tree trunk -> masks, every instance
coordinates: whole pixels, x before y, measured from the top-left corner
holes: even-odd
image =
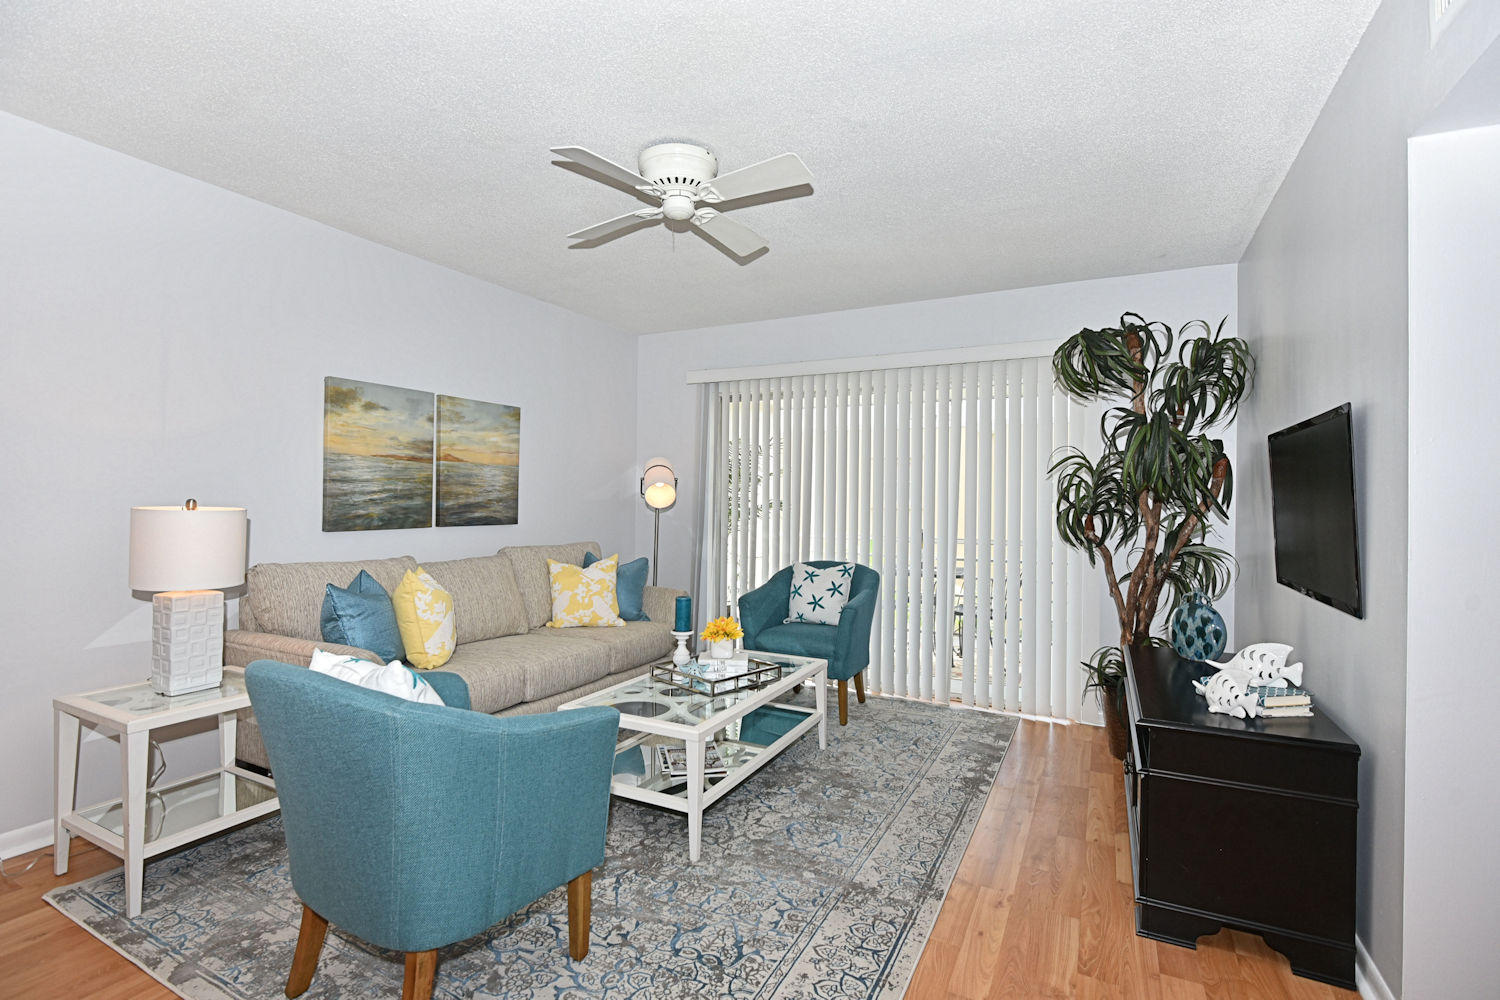
[[[1110,753],[1117,760],[1124,760],[1129,746],[1129,738],[1124,717],[1121,710],[1123,690],[1118,688],[1114,690],[1100,690],[1100,697]]]

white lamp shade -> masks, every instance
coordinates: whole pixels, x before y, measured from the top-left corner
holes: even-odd
[[[669,461],[664,458],[654,458],[647,463],[642,475],[642,496],[649,507],[659,510],[669,507],[675,502],[677,492],[675,471]]]
[[[178,506],[152,506],[131,508],[129,579],[130,589],[150,592],[219,589],[241,585],[245,579],[247,524],[246,508],[236,507],[199,507],[191,510]]]

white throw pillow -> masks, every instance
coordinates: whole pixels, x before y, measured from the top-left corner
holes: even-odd
[[[794,564],[789,597],[789,615],[783,623],[807,623],[837,625],[843,609],[849,598],[855,567],[853,563],[843,563],[821,569],[799,562]]]
[[[309,664],[310,670],[363,687],[410,701],[435,705],[445,704],[428,682],[397,659],[382,665],[361,658],[315,649]]]

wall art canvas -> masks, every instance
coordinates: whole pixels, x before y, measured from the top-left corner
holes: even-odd
[[[329,377],[325,379],[324,434],[323,531],[341,531],[431,527],[434,472],[434,393],[347,379]]]
[[[516,524],[518,520],[518,495],[520,436],[520,407],[442,395],[437,395],[437,484],[436,523],[440,526]]]

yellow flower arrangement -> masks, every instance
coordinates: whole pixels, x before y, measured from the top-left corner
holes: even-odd
[[[744,636],[742,628],[733,618],[725,616],[711,620],[705,626],[700,637],[704,641],[708,642],[738,640]]]

